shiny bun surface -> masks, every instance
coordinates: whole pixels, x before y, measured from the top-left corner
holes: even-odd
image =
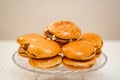
[[[44,40],[45,39],[42,35],[35,33],[29,33],[27,34],[21,35],[21,36],[17,38],[17,42],[20,44],[28,44],[33,41],[40,40]]]
[[[47,27],[47,28],[49,31],[49,32],[53,34],[57,37],[65,39],[77,38],[81,36],[81,31],[79,27],[75,24],[73,22],[67,21],[59,21],[55,22]]]
[[[94,57],[95,53],[94,52],[94,48],[93,44],[87,41],[73,41],[75,42],[71,42],[67,44],[62,47],[62,51],[65,56],[71,59],[80,60],[86,60],[91,58]]]
[[[59,55],[56,56],[51,58],[37,59],[29,58],[29,62],[33,67],[40,68],[48,68],[53,67],[59,65],[62,61],[62,57]]]
[[[97,34],[93,33],[86,33],[82,35],[82,39],[80,40],[85,40],[93,43],[95,47],[99,49],[103,46],[103,42],[101,37]]]
[[[47,58],[55,56],[61,52],[61,50],[60,45],[59,45],[55,42],[51,40],[45,40],[41,41],[37,41],[33,42],[29,45],[28,50],[30,54],[31,57],[34,58]]]

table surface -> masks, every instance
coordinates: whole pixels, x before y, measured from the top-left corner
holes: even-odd
[[[19,45],[13,40],[9,40],[5,41],[1,40],[0,43],[0,55],[1,53],[0,58],[0,80],[35,80],[36,75],[35,73],[24,70],[18,67],[13,63],[12,58],[13,53],[17,50]],[[104,40],[104,45],[102,49],[103,52],[107,55],[108,59],[107,64],[101,69],[97,71],[90,73],[84,74],[84,79],[87,80],[120,80],[120,62],[119,64],[120,58],[120,40]],[[44,75],[46,74],[42,74],[40,75]]]

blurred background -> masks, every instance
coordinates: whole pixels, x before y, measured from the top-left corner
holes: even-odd
[[[42,31],[46,26],[55,21],[64,20],[68,20],[73,22],[79,26],[83,32],[81,33],[92,32],[99,34],[105,40],[120,40],[120,0],[0,0],[0,40],[14,40],[19,36],[23,34],[30,33],[42,33]]]

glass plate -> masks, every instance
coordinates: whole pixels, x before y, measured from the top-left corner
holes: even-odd
[[[69,69],[62,64],[58,66],[55,68],[48,68],[50,69],[46,68],[48,69],[39,68],[35,68],[31,66],[28,62],[28,58],[27,58],[20,56],[19,55],[17,52],[17,51],[12,55],[12,59],[15,64],[19,67],[26,70],[33,72],[40,73],[63,73],[61,74],[68,73],[75,73],[88,72],[92,72],[100,69],[106,64],[107,60],[107,56],[103,53],[102,52],[99,58],[97,58],[96,64],[90,68],[82,70],[75,70]]]

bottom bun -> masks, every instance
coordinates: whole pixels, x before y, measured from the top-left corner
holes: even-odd
[[[19,47],[18,50],[18,54],[23,57],[29,58],[29,53],[26,49],[25,51],[22,47]]]
[[[59,55],[56,56],[51,58],[37,59],[29,58],[29,62],[31,65],[32,66],[38,68],[53,68],[59,65],[62,61],[62,57]]]
[[[63,64],[67,67],[71,69],[80,70],[89,68],[93,66],[96,62],[96,58],[93,58],[89,60],[84,61],[86,60],[83,61],[70,59],[66,57],[64,57],[63,60]]]

